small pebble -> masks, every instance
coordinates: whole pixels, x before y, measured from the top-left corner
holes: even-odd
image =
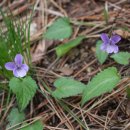
[[[67,66],[65,67],[64,67],[60,69],[59,68],[60,72],[61,72],[65,75],[68,76],[72,74],[73,72],[73,70]]]

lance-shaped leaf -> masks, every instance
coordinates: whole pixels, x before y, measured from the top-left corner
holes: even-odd
[[[59,99],[68,97],[73,96],[75,96],[81,93],[82,93],[86,86],[87,85],[85,85],[82,83],[71,78],[69,78],[64,77],[57,79],[54,83],[55,88],[56,86],[56,90],[52,92],[52,95],[57,98]]]
[[[112,90],[115,86],[116,88],[117,83],[120,81],[120,77],[117,72],[117,69],[115,67],[112,67],[108,68],[103,71],[102,71],[95,76],[88,84],[85,89],[83,93],[81,105],[85,105],[83,104],[85,103],[91,99],[95,97],[99,96],[107,92],[113,91]]]
[[[55,48],[57,56],[57,57],[61,57],[65,55],[67,53],[73,48],[79,45],[80,43],[84,38],[84,36],[80,36],[76,38],[77,39],[72,40],[67,43],[60,45],[59,46]]]

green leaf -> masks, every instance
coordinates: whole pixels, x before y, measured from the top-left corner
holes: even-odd
[[[110,57],[113,58],[117,63],[125,65],[129,64],[130,54],[130,53],[126,52],[120,52],[115,54],[114,54]]]
[[[72,40],[67,43],[60,45],[59,46],[55,48],[57,56],[58,57],[62,57],[63,56],[73,48],[80,44],[80,43],[84,38],[84,36],[80,36],[76,38],[77,39]]]
[[[96,45],[96,56],[99,62],[102,64],[105,62],[108,56],[108,53],[101,50],[100,47],[102,43],[102,42],[103,41],[99,40]]]
[[[108,68],[103,71],[102,71],[95,76],[87,85],[87,86],[84,91],[83,93],[82,100],[82,105],[83,107],[84,103],[95,97],[100,96],[102,94],[107,93],[105,92],[110,92],[117,84],[120,80],[120,76],[118,75],[117,70],[115,67],[111,67],[109,68]]]
[[[71,36],[72,32],[72,28],[70,24],[70,22],[68,18],[64,17],[65,18],[60,18],[55,21],[47,30],[48,31],[44,34],[44,38],[52,40],[59,40],[63,39],[68,38]]]
[[[34,123],[27,126],[23,128],[20,129],[22,130],[43,130],[44,126],[43,128],[43,125],[40,120],[35,122]],[[27,125],[27,124],[26,123],[26,125]]]
[[[68,97],[77,95],[81,93],[82,93],[86,86],[82,83],[75,80],[71,78],[69,78],[64,77],[57,79],[54,83],[55,88],[56,86],[56,90],[52,92],[52,95],[57,98],[59,99]]]
[[[7,128],[11,127],[19,123],[21,123],[25,119],[25,114],[23,112],[19,112],[19,110],[17,108],[14,108],[11,111],[8,116],[7,119],[8,120],[9,124],[7,125]],[[13,130],[14,128],[12,129]],[[18,127],[18,126],[17,126]],[[16,127],[15,128],[16,128]]]
[[[109,16],[108,5],[109,4],[105,3],[104,14],[104,19],[105,17],[106,24],[108,24],[109,18]]]
[[[15,95],[16,93],[16,97],[20,110],[21,110],[25,109],[31,99],[32,99],[36,92],[37,86],[36,82],[30,77],[28,77],[30,76],[26,77],[23,79],[15,78],[15,77],[10,80],[9,84],[10,88],[13,92]]]

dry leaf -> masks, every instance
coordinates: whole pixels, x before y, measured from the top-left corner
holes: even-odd
[[[124,30],[118,29],[119,30],[114,30],[114,34],[115,33],[121,36],[126,39],[130,37],[130,33],[129,32]]]

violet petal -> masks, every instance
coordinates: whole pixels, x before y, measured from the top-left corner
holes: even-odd
[[[102,33],[101,36],[102,41],[106,44],[109,44],[110,42],[108,35],[106,33]]]
[[[22,77],[26,76],[26,70],[22,68],[19,69],[17,68],[13,70],[13,72],[14,76],[18,77]]]
[[[14,62],[8,62],[5,64],[5,68],[8,70],[14,70],[16,66]]]
[[[21,54],[17,54],[15,57],[15,61],[16,65],[21,66],[22,65],[23,57]]]
[[[118,53],[119,49],[118,46],[115,45],[114,48],[114,53]]]
[[[26,73],[29,69],[28,65],[24,64],[22,64],[21,69],[22,67],[25,71],[26,69]]]
[[[118,51],[118,46],[114,45],[108,45],[106,49],[107,53],[114,53],[112,52],[117,53]]]
[[[111,37],[111,41],[113,45],[114,44],[118,43],[121,39],[122,38],[118,35],[114,35]]]
[[[107,45],[104,43],[102,43],[100,47],[100,48],[102,51],[106,51],[106,49]]]

